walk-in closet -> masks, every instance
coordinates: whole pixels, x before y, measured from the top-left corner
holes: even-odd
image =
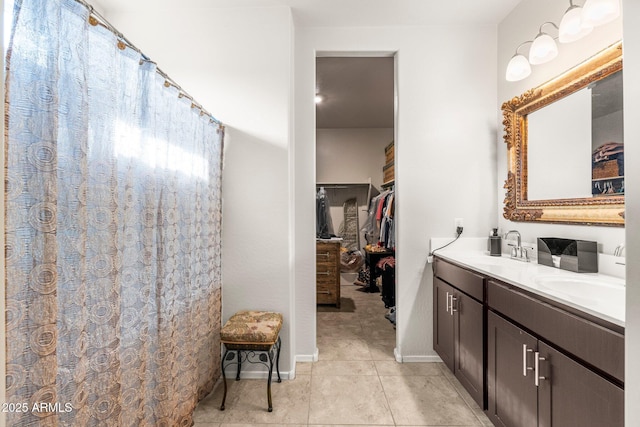
[[[394,214],[397,201],[395,189],[394,94],[394,57],[366,57],[360,56],[330,57],[319,56],[316,61],[316,276],[317,328],[318,346],[322,358],[322,342],[328,340],[356,340],[372,354],[381,354],[392,358],[395,345],[395,274],[396,220]]]

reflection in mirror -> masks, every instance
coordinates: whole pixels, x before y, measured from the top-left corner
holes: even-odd
[[[622,92],[622,70],[611,75],[542,108],[528,114],[528,200],[542,200],[589,197],[598,195],[624,192],[623,153]]]
[[[612,75],[596,82],[591,89],[592,93],[592,193],[595,196],[624,193],[624,157],[623,122],[622,70]]]

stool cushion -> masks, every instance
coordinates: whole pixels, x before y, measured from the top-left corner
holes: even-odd
[[[278,337],[279,332],[282,326],[283,318],[281,313],[258,311],[240,311],[230,317],[221,330],[221,340],[223,343],[244,344],[274,344]]]

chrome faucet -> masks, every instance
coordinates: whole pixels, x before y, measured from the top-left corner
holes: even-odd
[[[614,256],[618,257],[622,257],[625,251],[625,247],[624,244],[621,244],[617,246],[614,251]]]
[[[507,244],[512,247],[511,252],[511,258],[527,262],[529,261],[527,250],[521,246],[521,237],[520,233],[516,230],[511,230],[504,234],[504,238],[506,241],[510,234],[515,234],[517,238],[517,245],[511,243]]]

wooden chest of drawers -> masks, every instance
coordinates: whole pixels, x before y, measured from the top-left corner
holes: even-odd
[[[317,304],[333,304],[340,308],[340,241],[326,241],[318,240],[316,243],[316,277],[317,299]]]

